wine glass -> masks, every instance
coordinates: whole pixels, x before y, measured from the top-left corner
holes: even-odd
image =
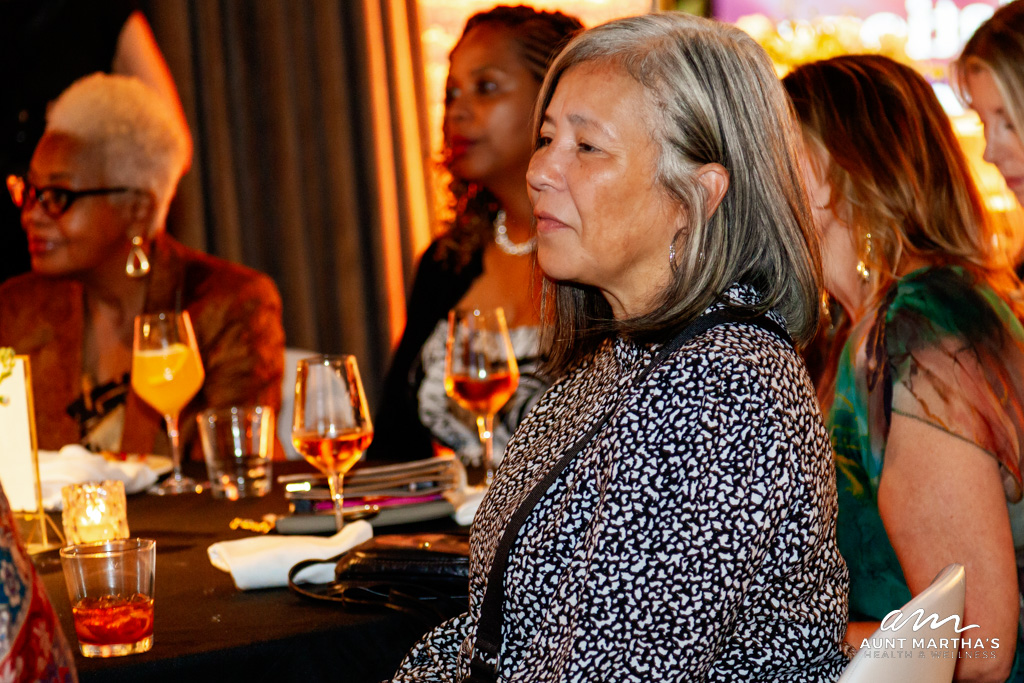
[[[322,355],[298,361],[297,367],[292,436],[294,447],[304,458],[327,476],[334,509],[337,531],[343,528],[343,477],[359,460],[373,438],[373,428],[355,356],[349,355]]]
[[[484,475],[483,488],[490,487],[494,476],[493,453],[493,417],[515,392],[520,378],[502,307],[488,310],[471,309],[454,309],[449,312],[445,364],[445,387],[447,395],[468,411],[475,414],[479,435],[484,448],[483,464]]]
[[[178,312],[166,311],[136,316],[135,322],[131,378],[132,388],[138,396],[164,416],[172,450],[173,472],[159,485],[151,488],[148,492],[160,495],[192,493],[197,491],[196,481],[182,475],[178,420],[181,411],[201,388],[205,375],[190,317],[186,311]]]

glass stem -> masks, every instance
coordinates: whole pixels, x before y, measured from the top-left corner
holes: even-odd
[[[183,478],[181,464],[182,455],[181,454],[178,424],[179,418],[177,414],[171,415],[169,414],[164,416],[170,441],[173,469],[172,478],[176,481],[182,481]]]
[[[341,531],[344,525],[343,512],[343,474],[331,471],[327,476],[332,500],[336,523],[336,531]]]
[[[494,477],[493,452],[493,424],[494,416],[490,414],[477,416],[477,423],[479,435],[484,448],[483,461],[483,465],[485,473],[485,486],[490,487]]]

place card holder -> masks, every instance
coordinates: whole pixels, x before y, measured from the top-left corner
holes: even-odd
[[[32,392],[30,360],[28,356],[16,355],[9,349],[0,349],[0,432],[3,451],[0,461],[0,480],[29,553],[34,554],[60,547],[63,543],[63,537],[55,522],[46,514],[42,501],[34,407]]]

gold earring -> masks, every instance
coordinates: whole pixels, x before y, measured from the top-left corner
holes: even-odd
[[[865,234],[865,250],[863,255],[856,265],[856,270],[863,282],[867,282],[870,279],[871,273],[869,268],[867,262],[870,257],[872,249],[871,236],[870,232]]]
[[[675,263],[676,255],[676,251],[674,241],[670,242],[669,253],[669,260],[670,268],[674,269],[676,265]]]
[[[142,247],[143,238],[138,235],[132,238],[132,246],[126,263],[125,270],[127,276],[136,279],[145,277],[150,271],[151,267],[146,254]]]

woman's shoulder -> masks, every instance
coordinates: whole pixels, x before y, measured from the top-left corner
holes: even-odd
[[[684,345],[667,360],[664,368],[652,378],[652,382],[671,388],[669,409],[686,412],[698,404],[701,411],[757,414],[766,419],[761,422],[766,425],[780,419],[787,423],[804,420],[818,411],[815,395],[806,367],[789,338],[780,335],[773,325],[763,326],[749,322],[731,322],[718,325]],[[773,322],[778,323],[781,319],[770,313]]]
[[[705,334],[698,337],[690,344],[684,345],[675,355],[675,362],[682,364],[698,363],[712,370],[716,369],[725,374],[748,373],[755,376],[766,376],[781,377],[780,368],[787,368],[792,372],[803,372],[803,365],[787,332],[785,318],[771,310],[749,320],[729,320],[712,328]]]
[[[996,294],[982,278],[959,266],[928,266],[909,273],[894,282],[885,296],[888,317],[895,317],[907,311],[927,312],[943,317],[970,317],[978,313],[976,309],[979,304],[991,309],[991,296]]]
[[[161,240],[159,248],[167,250],[169,259],[181,268],[185,287],[200,296],[209,296],[219,292],[235,297],[258,296],[276,300],[280,298],[275,283],[269,276],[255,269],[214,256],[186,246],[168,236]]]
[[[60,293],[71,291],[79,286],[75,281],[67,278],[47,277],[31,272],[27,272],[11,278],[0,284],[0,306],[21,308],[25,306],[33,306],[44,305]]]
[[[72,279],[47,277],[30,272],[12,278],[0,284],[0,338],[31,335],[39,325],[68,320],[73,314],[75,308],[81,308],[81,286]]]
[[[910,348],[933,345],[949,337],[963,338],[969,344],[997,341],[1001,344],[1012,338],[1018,346],[1024,344],[1024,329],[1007,302],[981,278],[958,266],[942,266],[919,269],[905,276],[892,285],[879,310],[884,313],[886,340],[891,353]]]
[[[483,245],[469,249],[463,248],[448,231],[435,237],[423,253],[419,260],[418,269],[419,273],[435,273],[448,276],[465,272],[468,277],[476,277],[482,269]]]

